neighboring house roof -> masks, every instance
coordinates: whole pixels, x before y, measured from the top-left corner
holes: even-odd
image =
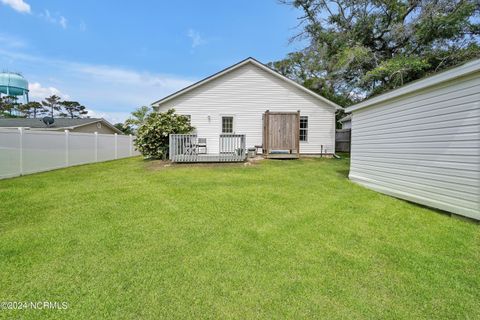
[[[103,118],[78,118],[74,119],[68,118],[56,118],[53,124],[49,126],[45,125],[45,124],[41,118],[5,118],[0,120],[0,127],[8,127],[12,128],[17,127],[24,127],[29,128],[50,130],[67,129],[72,129],[87,125],[94,123],[100,122],[114,131],[119,134],[123,134],[120,130],[115,127]]]
[[[272,69],[253,58],[250,57],[244,60],[243,60],[204,79],[197,82],[161,99],[150,104],[155,107],[168,101],[178,96],[188,92],[209,82],[220,77],[237,69],[249,63],[254,65],[276,77],[303,91],[307,93],[317,99],[322,101],[336,109],[342,109],[342,107],[310,90],[301,85],[294,81],[284,76]]]
[[[366,100],[355,105],[349,107],[345,109],[346,112],[350,112],[364,108],[414,92],[423,89],[449,81],[476,72],[480,71],[480,59],[477,59],[456,67],[438,73],[423,79],[419,79],[404,86]]]
[[[344,117],[339,120],[337,121],[341,123],[348,121],[351,121],[352,116],[353,115],[349,114],[348,115]]]

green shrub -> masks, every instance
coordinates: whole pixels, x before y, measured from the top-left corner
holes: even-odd
[[[175,109],[170,109],[163,113],[153,112],[148,115],[144,123],[137,129],[137,137],[135,143],[136,148],[145,158],[164,159],[168,157],[169,137],[170,134],[184,134],[192,132],[195,128],[191,126],[189,117],[175,114]]]

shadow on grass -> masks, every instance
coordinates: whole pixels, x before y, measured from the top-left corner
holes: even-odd
[[[344,178],[348,179],[349,171],[348,169],[338,169],[340,170],[336,170],[336,173],[343,177]]]
[[[440,209],[432,207],[418,203],[403,199],[402,198],[394,197],[395,198],[404,201],[417,207],[427,209],[435,212],[438,214],[446,216],[455,219],[469,223],[474,223],[472,224],[480,225],[480,220],[476,220],[476,219],[460,215]]]

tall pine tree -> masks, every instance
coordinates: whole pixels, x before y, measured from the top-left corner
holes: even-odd
[[[301,39],[309,44],[301,51],[289,54],[285,59],[270,63],[271,67],[342,105],[347,105],[351,103],[402,85],[413,80],[480,56],[479,40],[480,30],[479,18],[480,4],[477,0],[437,0],[433,1],[409,0],[366,1],[350,0],[296,0],[292,1],[282,0],[284,4],[293,6],[303,12],[300,18],[300,33],[291,40]]]

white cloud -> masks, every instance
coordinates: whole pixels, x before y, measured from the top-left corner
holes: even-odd
[[[23,48],[27,46],[26,42],[21,39],[4,34],[0,33],[0,45],[9,48]]]
[[[203,45],[207,43],[207,40],[202,37],[199,32],[193,29],[189,29],[187,33],[187,35],[190,39],[191,37],[192,45],[191,43],[192,48],[196,48],[197,47]]]
[[[68,20],[63,16],[56,13],[52,14],[48,9],[46,9],[43,11],[44,12],[37,15],[42,18],[48,22],[54,24],[61,26],[64,29],[66,29]]]
[[[39,13],[38,16],[53,24],[56,24],[60,26],[64,29],[67,29],[68,20],[63,16],[57,13],[53,14],[46,8],[43,13]],[[31,6],[23,0],[0,0],[3,4],[8,6],[18,12],[23,13],[32,13]],[[86,27],[85,25],[82,21],[80,28],[83,32]]]
[[[34,83],[29,83],[29,96],[30,100],[41,101],[48,97],[52,95],[56,95],[62,98],[63,99],[70,99],[69,95],[63,93],[58,89],[54,87],[50,86],[51,87],[43,87],[40,83],[36,82],[32,82]]]
[[[16,11],[22,13],[31,13],[31,6],[27,3],[22,0],[1,0],[1,2],[5,5],[9,6]]]
[[[15,70],[22,71],[25,77],[31,82],[30,91],[31,100],[40,100],[52,94],[56,94],[72,100],[78,101],[101,117],[113,122],[125,121],[131,111],[140,106],[147,105],[192,83],[193,79],[185,78],[171,75],[154,73],[106,65],[96,65],[46,58],[0,48],[0,65]]]
[[[77,71],[86,75],[98,81],[122,85],[142,85],[148,87],[152,86],[165,87],[181,87],[190,84],[190,82],[183,79],[177,79],[177,78],[160,75],[156,75],[146,72],[140,72],[132,70],[104,65],[95,65],[75,64],[70,66]]]
[[[66,29],[67,27],[67,19],[65,17],[61,16],[60,15],[59,23],[62,27],[62,28]]]
[[[92,118],[103,118],[110,122],[110,123],[114,124],[118,123],[123,122],[130,117],[130,113],[128,112],[107,112],[109,113],[94,111],[96,110],[87,109],[88,113],[87,115]]]
[[[85,32],[87,30],[87,26],[85,22],[82,20],[79,25],[79,30],[83,32]]]
[[[41,102],[46,98],[52,95],[56,95],[62,98],[62,100],[70,100],[70,96],[62,92],[58,89],[52,86],[48,87],[43,87],[39,82],[29,83],[29,96],[31,101],[37,101]],[[130,112],[108,112],[96,111],[92,109],[87,109],[89,117],[96,118],[103,118],[112,123],[113,124],[123,122],[130,116]]]

